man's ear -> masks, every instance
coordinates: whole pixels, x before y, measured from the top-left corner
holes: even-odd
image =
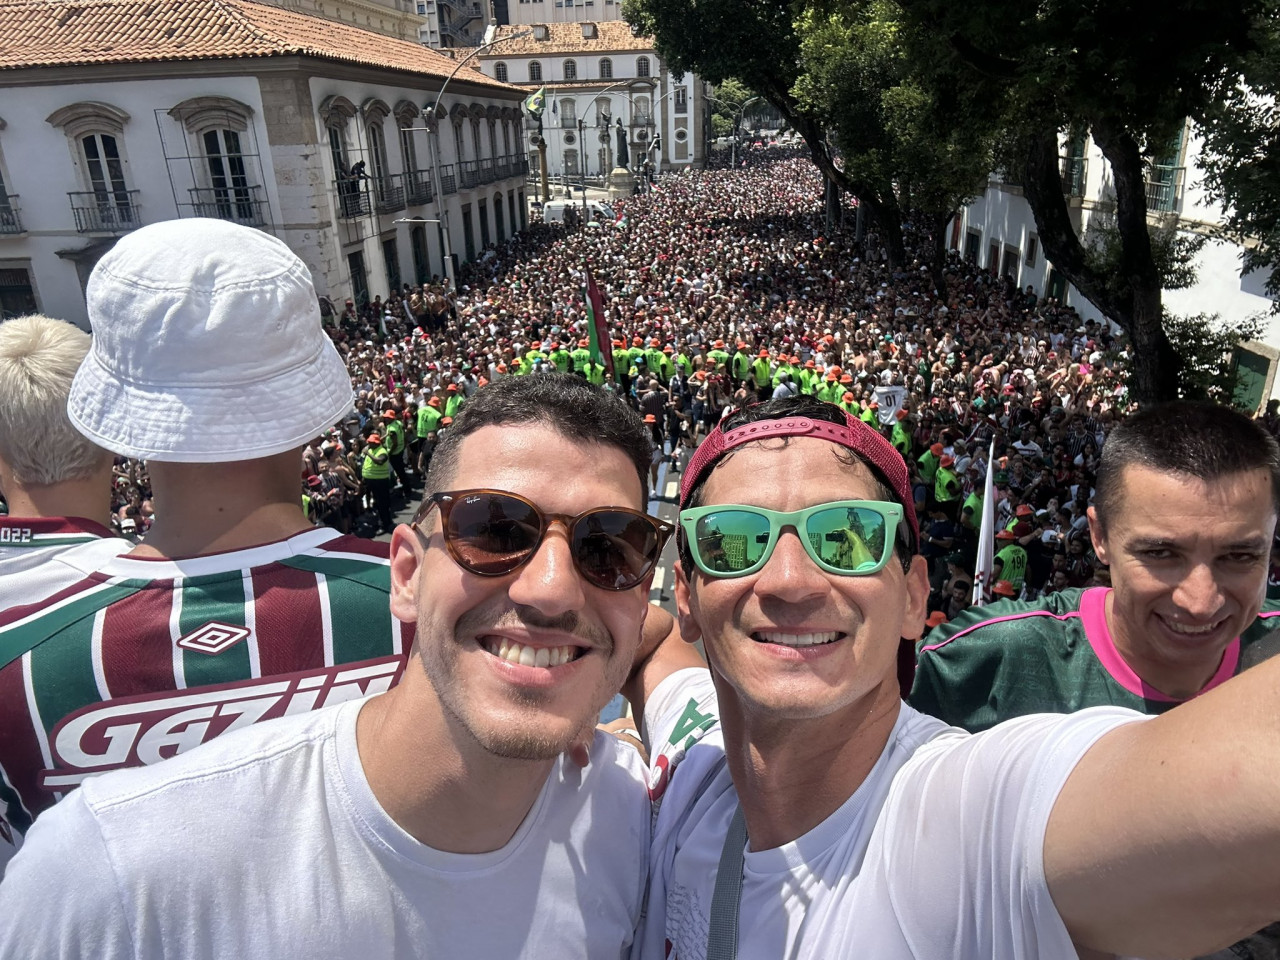
[[[1110,564],[1105,527],[1099,517],[1094,506],[1088,506],[1086,514],[1089,526],[1090,536],[1095,553],[1100,561],[1105,564]]]
[[[675,581],[674,586],[678,620],[682,639],[688,643],[694,643],[702,638],[701,629],[693,615],[691,601],[691,588],[683,570],[682,561],[678,560],[673,567]]]
[[[901,623],[899,636],[917,642],[923,634],[930,589],[926,560],[918,554],[912,558],[911,566],[905,574],[906,602]],[[890,563],[896,562],[896,558],[891,558]]]
[[[423,545],[417,532],[407,524],[400,524],[394,529],[390,549],[390,608],[393,616],[405,623],[416,624],[418,616],[416,594],[418,579],[417,575],[422,559]]]

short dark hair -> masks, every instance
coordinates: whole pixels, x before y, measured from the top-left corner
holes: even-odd
[[[616,396],[573,374],[554,373],[504,377],[480,389],[463,407],[439,441],[432,455],[425,483],[425,496],[447,489],[457,469],[462,440],[485,426],[525,425],[538,424],[549,426],[571,441],[614,447],[622,451],[635,466],[643,496],[647,498],[651,447],[649,435],[638,415]]]
[[[723,433],[757,421],[804,417],[846,426],[846,418],[843,409],[810,395],[800,394],[747,406],[732,413],[721,422]],[[840,462],[847,464],[861,463],[871,475],[877,499],[906,506],[894,492],[892,485],[876,465],[858,452],[832,444],[833,452]],[[899,523],[894,550],[904,570],[908,570],[917,549],[909,524],[905,518]],[[715,467],[734,454],[731,450],[721,455],[705,472],[684,501],[682,509],[690,509],[700,506],[702,490]],[[677,547],[682,566],[688,576],[694,568],[692,554],[681,526],[677,533]],[[791,442],[791,437],[778,438],[784,446]]]
[[[1131,465],[1188,476],[1207,482],[1242,472],[1265,469],[1270,475],[1273,507],[1280,513],[1280,444],[1259,423],[1230,408],[1208,402],[1174,401],[1141,409],[1116,425],[1102,447],[1096,479],[1094,508],[1102,527],[1118,507],[1124,469]]]

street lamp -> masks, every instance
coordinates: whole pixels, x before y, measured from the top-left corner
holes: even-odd
[[[754,96],[745,101],[735,109],[733,103],[705,94],[705,99],[716,102],[728,107],[735,114],[731,142],[731,169],[736,169],[736,150],[738,135],[738,129],[744,116],[746,108],[751,104],[764,99],[759,96]]]
[[[441,186],[437,145],[438,135],[438,114],[441,101],[448,85],[466,63],[483,51],[499,43],[532,35],[534,31],[530,29],[521,31],[502,37],[490,38],[491,31],[486,29],[486,41],[479,45],[457,63],[438,92],[429,114],[430,120],[435,122],[437,129],[433,132],[428,125],[429,134],[435,132],[435,137],[429,136],[428,142],[431,150],[433,184],[439,209],[442,240],[446,274],[453,289],[457,290],[456,275],[453,260],[448,218]]]

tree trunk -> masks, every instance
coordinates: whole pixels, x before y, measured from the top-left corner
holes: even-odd
[[[1119,279],[1103,276],[1087,259],[1086,252],[1070,220],[1060,174],[1057,136],[1055,130],[1042,130],[1027,140],[1024,188],[1046,257],[1084,296],[1128,335],[1132,348],[1128,386],[1131,398],[1140,402],[1157,402],[1175,398],[1180,360],[1163,330],[1160,277],[1153,260],[1146,220],[1145,189],[1140,152],[1128,132],[1110,127],[1105,121],[1092,124],[1093,136],[1111,165],[1117,200],[1117,222],[1122,244],[1122,275]]]
[[[955,212],[943,215],[929,215],[925,219],[932,232],[928,265],[936,296],[945,303],[947,294],[945,269],[946,257],[945,231]]]

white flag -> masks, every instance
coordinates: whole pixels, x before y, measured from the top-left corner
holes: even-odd
[[[994,499],[994,472],[995,464],[993,439],[990,446],[982,503],[982,513],[975,573],[973,584],[972,604],[978,606],[990,601],[991,595],[990,582],[993,571],[996,505]]]
[[[905,401],[907,391],[905,386],[898,385],[896,386],[878,386],[874,388],[874,397],[879,406],[877,411],[878,417],[882,425],[888,425],[896,422],[897,411],[902,408]]]

